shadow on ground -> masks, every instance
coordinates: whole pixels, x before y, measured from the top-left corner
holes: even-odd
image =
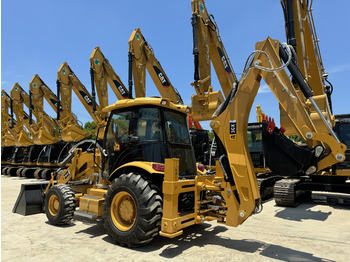
[[[283,207],[282,210],[276,212],[275,216],[284,219],[296,221],[311,220],[324,221],[333,213],[331,212],[314,211],[310,209],[316,204],[310,203],[304,203],[296,207]]]
[[[228,238],[218,235],[228,230],[228,228],[223,226],[214,226],[204,223],[185,228],[183,234],[177,238],[171,239],[158,236],[152,242],[145,246],[138,248],[133,248],[133,250],[146,253],[157,251],[160,251],[159,256],[166,258],[175,258],[183,253],[187,250],[193,247],[204,247],[207,245],[215,245],[219,248],[223,247],[229,249],[252,254],[257,253],[262,256],[283,261],[333,261],[327,259],[316,257],[311,253],[304,252],[284,247],[280,245],[270,244],[265,242],[249,239],[245,239],[241,240]],[[95,221],[91,221],[76,217],[68,227],[74,225],[75,221],[79,221],[91,225],[87,228],[76,232],[76,234],[86,234],[93,238],[104,235],[103,240],[114,245],[114,241],[108,236],[102,220]]]
[[[278,245],[271,244],[259,241],[247,239],[242,240],[232,239],[217,235],[228,230],[228,228],[221,226],[212,226],[209,224],[200,224],[185,229],[182,236],[172,239],[168,239],[160,237],[155,238],[151,243],[146,246],[136,249],[139,251],[146,252],[150,252],[161,249],[166,246],[161,252],[159,256],[167,258],[174,258],[180,255],[185,251],[195,246],[199,247],[203,247],[207,245],[216,245],[220,248],[224,247],[225,248],[247,253],[253,253],[257,252],[261,255],[269,258],[278,259],[284,261],[332,261],[326,259],[315,257],[313,254],[291,249]]]

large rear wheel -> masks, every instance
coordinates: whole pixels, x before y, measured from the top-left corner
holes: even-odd
[[[45,212],[48,219],[51,224],[56,225],[68,224],[73,217],[75,209],[75,194],[69,186],[62,184],[57,184],[59,185],[52,186],[47,193],[45,199]]]
[[[105,227],[108,231],[109,236],[122,246],[134,247],[144,245],[150,242],[158,233],[160,229],[162,213],[162,199],[156,187],[148,180],[144,179],[141,175],[131,173],[125,174],[114,180],[110,188],[105,196],[104,209],[103,217],[105,221]]]

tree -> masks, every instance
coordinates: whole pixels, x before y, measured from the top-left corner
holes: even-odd
[[[89,132],[90,134],[87,138],[87,139],[91,139],[95,140],[96,138],[95,132],[96,128],[96,123],[93,121],[89,122],[86,122],[84,126],[84,130],[85,132]]]
[[[211,144],[214,138],[214,132],[215,131],[211,130],[208,132],[209,136],[209,141]]]

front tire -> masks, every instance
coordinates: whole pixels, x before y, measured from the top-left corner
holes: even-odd
[[[59,184],[51,187],[48,191],[45,198],[45,212],[48,219],[50,223],[54,225],[58,225],[69,224],[69,223],[73,217],[75,209],[76,204],[75,203],[75,194],[69,186],[63,184]]]
[[[105,227],[108,231],[108,235],[119,244],[123,246],[135,247],[147,244],[158,234],[161,225],[162,209],[162,199],[156,187],[149,180],[145,180],[141,175],[131,173],[125,174],[114,180],[110,188],[105,196],[104,209],[103,217],[105,221]]]

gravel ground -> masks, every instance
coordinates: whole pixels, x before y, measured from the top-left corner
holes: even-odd
[[[12,213],[12,209],[17,198],[22,183],[38,182],[36,180],[1,176],[1,261],[132,261],[195,261],[350,261],[350,205],[329,205],[312,202],[303,203],[296,208],[285,208],[275,206],[274,201],[265,202],[262,213],[252,216],[242,225],[236,228],[225,227],[214,222],[197,225],[185,229],[183,235],[174,239],[159,237],[155,238],[149,245],[135,249],[124,248],[114,244],[103,226],[103,221],[91,221],[79,218],[74,218],[71,225],[58,227],[49,224],[45,214],[39,214],[27,216]]]

